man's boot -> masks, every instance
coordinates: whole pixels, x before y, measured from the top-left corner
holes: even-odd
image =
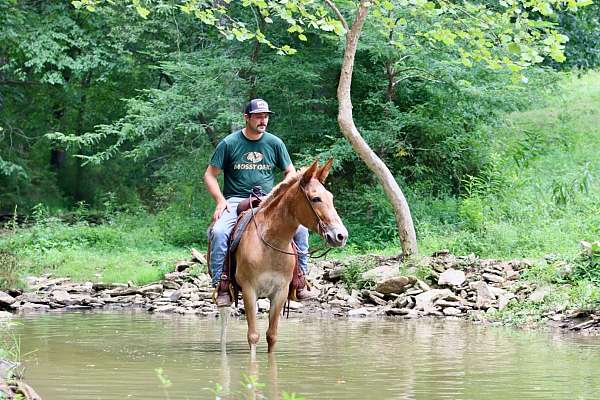
[[[224,307],[232,305],[232,298],[230,290],[229,280],[226,274],[223,274],[216,288],[216,293],[215,302],[218,307]]]
[[[296,289],[296,296],[297,300],[302,301],[316,299],[320,295],[320,291],[315,288],[310,286],[307,279],[302,275],[300,276],[304,281],[304,285]]]

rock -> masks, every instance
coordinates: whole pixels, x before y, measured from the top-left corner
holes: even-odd
[[[402,276],[397,277],[393,277],[385,280],[377,284],[375,291],[385,294],[397,293],[398,294],[402,293],[406,290],[406,286],[409,285],[410,281],[408,277]]]
[[[336,267],[332,269],[326,270],[324,274],[323,275],[323,279],[333,282],[340,280],[343,273],[344,267],[339,266],[341,267]]]
[[[17,300],[8,294],[2,291],[0,291],[0,307],[4,307],[8,306],[12,304]]]
[[[350,317],[364,317],[369,315],[372,313],[368,308],[364,307],[356,309],[353,309],[348,311],[347,315]]]
[[[487,308],[491,307],[492,303],[496,298],[495,294],[493,292],[486,282],[482,281],[470,282],[470,288],[476,290],[476,307],[483,308]]]
[[[442,285],[459,286],[465,282],[466,278],[464,271],[453,269],[454,268],[449,268],[441,274],[438,280],[438,285]]]
[[[400,275],[399,268],[399,264],[395,263],[391,264],[386,264],[369,270],[362,273],[361,278],[368,281],[380,282],[386,279],[399,276]]]
[[[115,283],[94,283],[92,288],[96,291],[98,291],[113,290],[119,288],[125,288],[129,287],[125,284]]]
[[[45,298],[40,297],[37,293],[27,292],[17,297],[17,300],[19,300],[25,303],[29,303],[44,304],[48,302],[49,301]]]
[[[534,302],[534,303],[538,303],[542,302],[545,298],[552,290],[553,289],[549,286],[543,286],[536,289],[528,296],[528,300]]]
[[[305,306],[301,303],[296,301],[291,301],[290,300],[289,305],[290,310],[298,310],[304,307]],[[287,302],[286,304],[286,309],[287,307]]]
[[[505,278],[496,274],[489,273],[485,273],[481,275],[483,279],[489,282],[497,283],[501,283],[505,282]]]
[[[140,294],[145,295],[146,295],[151,292],[158,293],[162,292],[163,288],[163,284],[151,284],[140,287],[138,290]]]
[[[443,309],[443,314],[447,316],[457,316],[462,314],[462,311],[459,309],[455,307],[447,307]]]
[[[175,305],[171,305],[170,304],[166,305],[163,305],[159,306],[154,309],[155,312],[171,312],[175,311],[177,307]]]
[[[418,287],[425,292],[431,290],[431,287],[425,282],[419,279],[418,278],[416,282]]]
[[[6,322],[12,318],[12,313],[5,311],[0,311],[0,323]]]
[[[453,292],[448,289],[433,289],[428,291],[427,291],[420,294],[415,297],[416,306],[415,307],[416,310],[420,310],[426,312],[435,311],[434,302],[439,299],[444,299],[450,296],[454,296]]]
[[[405,315],[409,314],[411,310],[406,308],[390,308],[385,311],[386,315],[396,316],[397,315]]]
[[[257,300],[257,307],[259,311],[269,311],[270,309],[270,303],[269,299],[262,298]]]
[[[207,264],[206,258],[203,253],[200,252],[194,248],[191,248],[192,258],[194,260],[203,265]]]
[[[48,304],[44,304],[27,302],[23,304],[18,306],[17,305],[17,309],[22,312],[43,311],[50,309],[50,307]]]
[[[347,305],[353,308],[356,308],[360,306],[361,305],[361,301],[356,297],[350,296],[346,301]]]
[[[50,297],[56,302],[65,305],[74,305],[78,303],[78,301],[72,297],[71,296],[67,291],[63,290],[54,290],[53,292],[52,290]]]
[[[194,262],[185,260],[180,260],[176,262],[175,267],[175,271],[180,272],[182,272],[194,265]]]
[[[182,296],[182,292],[179,290],[174,290],[176,291],[172,292],[168,298],[173,302],[177,302],[181,297]]]

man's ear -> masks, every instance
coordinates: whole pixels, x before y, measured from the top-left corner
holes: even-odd
[[[333,158],[330,158],[318,171],[316,174],[316,178],[324,185],[327,178],[333,164]]]
[[[309,183],[312,178],[315,177],[316,171],[317,173],[318,164],[318,160],[315,160],[311,165],[310,167],[309,167],[305,170],[301,179],[301,185],[304,186]]]

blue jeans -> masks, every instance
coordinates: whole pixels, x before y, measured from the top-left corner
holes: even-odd
[[[223,266],[228,244],[229,238],[237,219],[237,205],[246,198],[232,197],[226,200],[230,209],[224,211],[208,233],[208,237],[211,243],[210,260],[210,268],[212,275],[212,283],[215,287],[219,281],[223,271]],[[298,247],[299,253],[299,266],[302,272],[307,275],[308,254],[308,241],[309,233],[306,227],[300,225],[297,230],[293,239]]]

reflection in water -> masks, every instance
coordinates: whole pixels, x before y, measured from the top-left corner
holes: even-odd
[[[281,322],[276,354],[268,354],[264,335],[268,322],[265,318],[258,321],[261,334],[256,360],[251,360],[246,339],[246,321],[233,318],[228,323],[226,352],[220,346],[220,321],[189,316],[138,313],[71,313],[23,317],[15,332],[20,338],[26,365],[25,377],[45,400],[100,399],[213,399],[218,391],[223,399],[252,398],[281,399],[281,391],[294,392],[311,399],[600,399],[600,345],[597,338],[558,335],[545,332],[525,332],[501,328],[485,327],[457,321],[335,319],[329,318],[292,318]],[[165,377],[173,383],[165,394],[155,372],[155,368],[162,368]],[[257,382],[267,385],[246,387],[243,383]]]

